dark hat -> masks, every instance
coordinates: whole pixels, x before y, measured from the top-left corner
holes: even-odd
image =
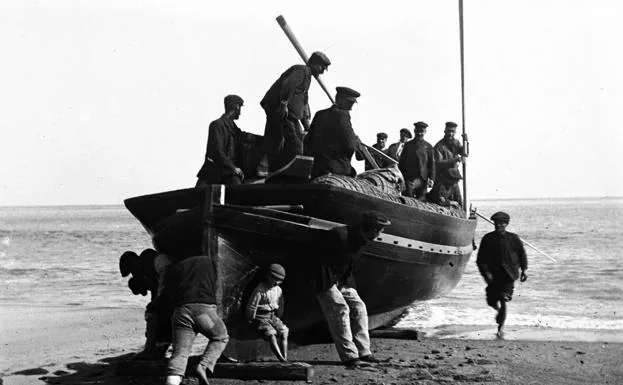
[[[131,251],[125,251],[121,256],[119,260],[119,267],[122,277],[125,277],[135,272],[137,267],[139,263],[139,256],[135,252]]]
[[[510,219],[510,217],[507,213],[500,211],[492,215],[491,218],[492,221],[498,221],[502,222],[509,223]]]
[[[445,127],[448,128],[456,128],[457,126],[457,124],[455,122],[449,121],[445,123]]]
[[[417,128],[427,128],[428,126],[428,124],[424,122],[420,121],[419,121],[415,123],[414,122],[414,126]]]
[[[377,227],[385,227],[391,225],[391,223],[385,215],[381,213],[373,211],[367,211],[362,214],[361,220],[361,224],[366,227],[370,228]]]
[[[321,64],[327,67],[331,64],[331,62],[327,56],[323,53],[318,51],[314,52],[313,52],[309,58],[308,63],[311,64]]]
[[[447,172],[448,175],[451,180],[455,180],[457,181],[462,179],[462,176],[458,168],[449,168]]]
[[[377,133],[377,139],[387,139],[388,137],[389,136],[385,133],[381,132],[382,133]]]
[[[285,278],[286,272],[285,274],[285,270],[282,265],[275,263],[271,263],[273,264],[270,264],[267,271],[269,276],[273,277],[273,278],[282,280]]]
[[[403,128],[400,130],[400,134],[403,134],[409,138],[412,138],[412,134],[411,134],[410,130],[406,129],[407,128]]]
[[[360,93],[348,87],[343,87],[339,86],[341,87],[336,87],[336,90],[337,94],[340,94],[348,98],[356,99],[356,98],[360,97]]]
[[[229,106],[238,105],[242,106],[243,104],[243,100],[240,96],[231,94],[233,95],[229,95],[225,96],[224,101],[225,106]]]

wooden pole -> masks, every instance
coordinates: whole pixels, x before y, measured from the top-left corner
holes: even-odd
[[[463,14],[463,1],[459,0],[459,16],[460,38],[460,52],[461,74],[461,95],[462,117],[462,140],[464,152],[467,156],[469,150],[468,148],[469,144],[466,138],[465,103],[465,87],[464,64],[464,37]],[[462,165],[463,181],[463,207],[466,211],[466,215],[469,216],[468,204],[467,177],[467,167],[466,163],[467,158],[463,157]]]

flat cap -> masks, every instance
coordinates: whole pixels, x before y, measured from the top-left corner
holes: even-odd
[[[273,278],[282,280],[285,278],[286,272],[285,274],[285,270],[282,265],[275,263],[273,263],[269,265],[268,270],[268,274]]]
[[[362,225],[370,227],[382,227],[389,226],[391,223],[387,217],[383,214],[378,212],[372,211],[367,211],[362,214],[361,221]]]
[[[340,94],[347,97],[355,99],[356,98],[360,97],[360,93],[348,87],[338,86],[340,87],[336,87],[336,90],[337,94]]]
[[[327,56],[322,52],[316,51],[317,52],[313,52],[309,58],[308,63],[313,64],[322,64],[328,67],[331,63],[331,62]]]
[[[510,217],[507,213],[500,211],[495,213],[491,216],[491,220],[494,221],[499,221],[507,223],[509,223],[510,219]]]
[[[407,138],[412,138],[412,134],[411,134],[410,130],[407,129],[407,128],[403,128],[400,130],[400,134],[404,134]]]
[[[387,139],[388,137],[389,136],[385,133],[381,132],[380,133],[376,133],[378,134],[376,135],[378,139]]]
[[[445,127],[448,128],[456,128],[458,126],[455,122],[449,121],[445,123]]]
[[[233,95],[229,95],[225,96],[224,101],[224,103],[226,106],[231,105],[238,105],[238,104],[242,106],[244,102],[243,103],[243,99],[240,96],[232,94]]]
[[[428,126],[428,124],[422,121],[417,121],[419,122],[414,123],[414,126],[417,128],[427,128]]]

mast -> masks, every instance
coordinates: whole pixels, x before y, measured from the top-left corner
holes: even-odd
[[[463,0],[458,0],[459,10],[459,18],[460,40],[460,53],[461,75],[461,87],[462,131],[462,141],[465,155],[469,154],[469,142],[465,139],[466,135],[465,110],[465,88],[464,65],[464,38],[463,15]],[[467,182],[467,172],[466,157],[463,157],[462,165],[463,181],[463,207],[465,210],[467,216],[469,216]]]

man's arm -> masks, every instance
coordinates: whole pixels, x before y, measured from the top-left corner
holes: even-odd
[[[490,260],[490,252],[488,238],[486,234],[482,239],[478,251],[477,260],[477,264],[479,271],[484,279],[489,284],[492,282],[493,278],[489,268],[488,264]]]
[[[519,237],[519,236],[515,235],[515,240],[520,263],[521,270],[521,274],[520,278],[521,282],[523,282],[527,280],[527,276],[526,271],[528,267],[528,264],[527,257],[523,243]]]
[[[254,289],[252,294],[249,298],[245,311],[245,315],[248,322],[252,322],[255,318],[257,311],[257,307],[259,303],[261,296],[259,286]]]
[[[225,152],[226,141],[225,139],[228,134],[228,130],[224,125],[221,120],[216,120],[210,124],[209,130],[208,147],[207,153],[216,164],[229,168],[233,172],[235,171],[236,167],[232,161],[227,156]]]

